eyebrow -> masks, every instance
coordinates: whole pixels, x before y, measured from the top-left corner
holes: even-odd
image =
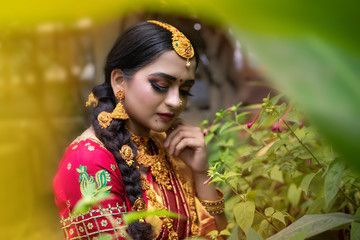
[[[155,72],[157,73],[153,73],[148,76],[158,76],[174,81],[178,80],[177,79],[177,78],[171,75],[161,72]]]
[[[177,80],[177,78],[171,75],[161,72],[155,72],[157,73],[153,73],[148,76],[157,76],[165,78],[170,80],[175,81]],[[192,79],[188,80],[187,80],[183,83],[191,83],[189,84],[196,82]]]

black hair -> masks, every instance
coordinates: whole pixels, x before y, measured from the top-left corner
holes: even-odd
[[[130,142],[130,134],[125,128],[125,120],[113,119],[107,128],[101,128],[97,119],[98,114],[103,111],[112,112],[116,105],[117,101],[111,86],[111,72],[115,69],[121,69],[125,80],[130,80],[136,71],[149,64],[159,57],[164,52],[173,50],[171,32],[153,23],[145,22],[141,22],[127,29],[116,41],[109,53],[107,57],[104,69],[105,77],[105,82],[93,88],[93,93],[98,100],[98,105],[94,108],[92,124],[95,130],[96,135],[113,155],[116,160],[121,173],[122,180],[125,186],[127,196],[132,206],[138,197],[142,198],[142,187],[140,179],[140,173],[137,169],[138,164],[136,161],[129,167],[122,158],[119,151],[124,144],[129,145],[133,150],[134,155],[137,151],[136,146]],[[132,223],[128,227],[128,231],[131,237],[136,240],[140,239],[144,240],[149,239],[153,239],[153,232],[150,224],[137,221]]]

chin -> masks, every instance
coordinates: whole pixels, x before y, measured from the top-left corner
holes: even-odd
[[[163,124],[155,126],[152,128],[150,129],[156,132],[164,132],[166,131],[171,127],[172,123],[167,123],[169,124]]]

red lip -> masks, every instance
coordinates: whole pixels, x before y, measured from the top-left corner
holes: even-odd
[[[175,114],[171,113],[159,113],[157,114],[162,120],[166,121],[170,121],[174,118]]]

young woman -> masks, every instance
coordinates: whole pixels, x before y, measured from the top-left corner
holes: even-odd
[[[203,134],[200,128],[188,125],[177,117],[186,107],[190,90],[194,83],[197,55],[189,40],[173,26],[156,21],[149,21],[134,25],[120,36],[108,55],[105,67],[105,83],[95,87],[89,97],[87,105],[93,105],[93,118],[92,125],[68,147],[59,165],[58,171],[54,179],[55,200],[59,210],[63,230],[67,239],[96,239],[100,233],[112,234],[115,239],[123,239],[125,232],[117,231],[123,225],[122,216],[125,212],[146,210],[165,209],[177,213],[178,218],[160,217],[146,217],[130,224],[126,230],[133,239],[182,239],[193,236],[204,236],[212,230],[226,228],[223,193],[212,184],[203,184],[207,179],[208,162]],[[77,216],[72,215],[72,211],[77,202],[84,196],[96,196],[102,192],[109,192],[111,197],[85,213]]]

